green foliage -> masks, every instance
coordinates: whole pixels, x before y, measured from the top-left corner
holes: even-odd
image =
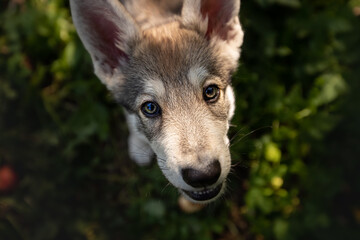
[[[360,180],[356,176],[359,168],[360,120],[359,106],[360,48],[360,21],[354,16],[351,8],[359,6],[359,1],[327,0],[268,0],[242,1],[241,23],[246,31],[240,68],[233,78],[237,99],[237,107],[230,135],[233,139],[231,148],[234,164],[228,191],[224,199],[212,204],[202,211],[191,215],[181,212],[177,205],[178,193],[167,182],[156,165],[146,168],[138,168],[129,159],[126,151],[127,131],[122,112],[93,74],[90,59],[79,40],[73,27],[67,3],[60,1],[31,0],[27,1],[3,1],[0,6],[0,165],[11,165],[19,179],[14,189],[0,193],[0,239],[89,239],[197,239],[355,239],[360,237]]]
[[[342,39],[346,34],[354,34],[354,29],[359,28],[358,21],[356,26],[347,5],[339,1],[258,1],[263,8],[256,8],[252,3],[244,3],[242,7],[244,25],[247,30],[241,67],[235,89],[242,89],[237,93],[244,101],[238,108],[240,115],[237,121],[243,125],[250,124],[252,128],[265,125],[271,126],[271,130],[255,138],[253,148],[245,149],[241,152],[248,152],[247,159],[251,168],[244,209],[253,231],[268,239],[312,239],[317,238],[316,234],[300,234],[301,230],[307,232],[311,229],[325,228],[329,232],[335,232],[338,219],[333,218],[328,211],[332,208],[324,209],[320,202],[315,204],[316,198],[311,194],[311,200],[303,196],[321,190],[319,199],[332,202],[340,187],[338,182],[342,176],[330,171],[320,171],[318,164],[325,163],[320,153],[326,146],[325,142],[330,130],[334,128],[342,118],[338,111],[344,93],[348,92],[348,84],[345,79],[346,74],[355,74],[341,57],[354,50]],[[318,189],[314,189],[318,181],[325,181],[329,184]],[[329,237],[317,237],[321,239],[336,239],[335,235],[327,234]],[[315,164],[318,171],[324,175],[318,176],[313,170]],[[298,235],[293,233],[293,228],[299,229]],[[313,209],[305,210],[311,204]],[[301,227],[295,225],[295,218],[297,222]],[[304,219],[298,220],[300,214]],[[359,38],[357,33],[353,38]],[[331,153],[337,149],[330,149]]]

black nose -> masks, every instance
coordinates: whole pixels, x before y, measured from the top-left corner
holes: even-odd
[[[221,173],[221,168],[220,163],[217,159],[210,164],[204,170],[200,170],[192,168],[186,168],[182,169],[181,173],[183,178],[186,183],[193,187],[203,187],[211,185],[215,183],[216,183],[219,178]]]

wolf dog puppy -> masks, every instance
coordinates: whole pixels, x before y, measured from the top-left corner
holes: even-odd
[[[70,0],[72,16],[78,33],[93,62],[95,73],[113,95],[117,102],[124,107],[130,132],[128,143],[130,157],[139,165],[148,165],[155,153],[158,164],[166,178],[189,200],[196,203],[206,203],[214,200],[224,192],[226,178],[230,170],[231,162],[227,133],[234,110],[234,95],[230,83],[232,74],[237,68],[243,36],[238,16],[241,0]]]

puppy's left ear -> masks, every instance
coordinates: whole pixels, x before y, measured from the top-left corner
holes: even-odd
[[[237,62],[240,56],[240,47],[243,42],[243,32],[239,20],[240,0],[185,0],[182,9],[182,19],[185,26],[193,29],[200,33],[210,41],[213,46],[217,49],[219,54],[227,56],[233,68],[237,68]]]

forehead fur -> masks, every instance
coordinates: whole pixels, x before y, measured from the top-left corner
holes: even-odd
[[[177,83],[182,84],[187,80],[186,74],[192,66],[197,65],[206,67],[212,73],[217,75],[215,63],[215,59],[212,53],[207,40],[203,38],[195,32],[181,27],[178,22],[173,22],[144,32],[144,37],[140,45],[135,49],[133,62],[137,68],[144,69],[147,74],[155,74],[167,84],[173,85]]]

